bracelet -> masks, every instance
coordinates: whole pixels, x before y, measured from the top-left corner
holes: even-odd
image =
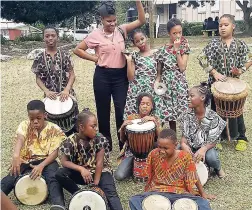
[[[179,50],[175,53],[178,55],[181,55],[180,51]]]

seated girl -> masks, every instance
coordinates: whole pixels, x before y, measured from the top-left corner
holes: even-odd
[[[114,175],[116,180],[120,181],[131,176],[133,172],[133,154],[132,154],[128,145],[126,131],[126,126],[132,124],[132,120],[138,119],[142,119],[142,122],[152,121],[155,123],[156,127],[156,137],[158,136],[160,129],[160,122],[158,118],[153,113],[155,108],[155,104],[154,103],[153,98],[150,94],[146,93],[142,93],[138,96],[136,105],[138,108],[138,112],[134,114],[129,115],[122,125],[120,129],[120,139],[124,144],[123,149],[122,149],[118,158],[118,162],[120,163]]]
[[[220,161],[218,157],[218,153],[215,147],[218,142],[219,137],[226,125],[225,121],[214,111],[207,107],[211,99],[210,92],[206,83],[201,83],[201,84],[190,89],[189,94],[189,106],[190,110],[181,115],[180,120],[181,129],[182,133],[181,146],[182,150],[189,152],[193,157],[193,158],[196,163],[202,160],[210,167],[213,168],[217,175],[221,178],[225,176],[225,174],[221,167]]]

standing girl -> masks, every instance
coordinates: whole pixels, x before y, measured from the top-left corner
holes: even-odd
[[[233,37],[235,26],[235,21],[233,16],[229,14],[225,14],[220,18],[219,27],[220,38],[213,39],[203,50],[203,53],[199,57],[200,64],[209,75],[208,82],[210,86],[216,81],[225,81],[226,77],[235,77],[239,78],[241,74],[247,70],[251,64],[249,61],[249,50],[247,46],[244,41],[239,40]],[[239,151],[243,151],[247,149],[247,138],[245,135],[246,130],[244,122],[243,115],[242,115],[237,118],[233,118],[229,120],[229,127],[231,138],[238,140],[238,142],[235,149]],[[211,106],[213,110],[216,110],[215,102],[212,96]],[[223,138],[226,138],[225,132],[223,132]]]
[[[77,119],[77,123],[78,133],[75,133],[68,137],[61,145],[59,149],[59,157],[61,161],[63,168],[60,168],[56,173],[56,178],[62,187],[72,194],[76,192],[80,189],[77,184],[86,185],[92,183],[100,187],[104,192],[107,198],[109,206],[111,210],[122,210],[122,206],[119,198],[117,194],[116,189],[113,178],[111,168],[109,162],[109,143],[107,139],[97,132],[97,120],[94,114],[87,110],[83,110],[78,116]]]
[[[154,102],[159,99],[155,96],[154,87],[157,71],[157,63],[155,54],[151,50],[147,42],[147,38],[145,34],[140,30],[135,30],[133,33],[133,42],[135,46],[139,48],[139,52],[133,52],[132,55],[125,55],[127,62],[127,72],[128,80],[130,81],[127,96],[126,103],[124,111],[124,119],[126,119],[129,115],[137,113],[138,108],[136,103],[138,95],[141,93],[148,93],[154,97]]]
[[[109,141],[112,150],[112,140],[110,130],[110,123],[111,95],[114,102],[117,129],[118,131],[123,122],[123,115],[126,99],[128,87],[128,83],[125,57],[122,52],[125,50],[125,38],[128,33],[141,26],[145,23],[145,15],[143,6],[141,1],[137,0],[136,5],[138,13],[138,19],[130,23],[121,25],[117,28],[117,18],[112,2],[103,2],[99,10],[103,27],[93,31],[78,45],[74,51],[75,54],[80,57],[87,60],[93,61],[96,65],[93,83],[97,114],[99,125],[99,130]],[[85,51],[89,48],[94,49],[96,54],[95,56],[91,55]],[[120,149],[122,149],[123,144],[119,142]]]
[[[170,37],[169,43],[168,43],[159,50],[157,54],[158,70],[156,82],[160,82],[166,84],[167,90],[165,94],[161,96],[161,100],[160,103],[156,103],[156,109],[161,111],[161,115],[160,116],[162,123],[169,122],[170,128],[176,131],[176,121],[180,114],[186,110],[188,106],[187,102],[188,94],[188,86],[185,74],[186,66],[187,68],[188,55],[190,52],[188,41],[182,36],[182,26],[180,20],[173,18],[167,23],[167,30]]]

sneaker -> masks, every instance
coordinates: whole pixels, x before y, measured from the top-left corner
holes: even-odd
[[[216,149],[220,151],[224,150],[223,149],[222,145],[220,144],[222,143],[217,143],[216,145]]]
[[[50,210],[65,210],[65,207],[58,205],[52,205],[50,208]]]
[[[216,172],[217,176],[222,179],[222,177],[223,179],[226,175],[223,169],[220,169],[220,170]]]
[[[243,151],[247,150],[247,146],[248,142],[244,140],[238,140],[238,143],[236,145],[235,150],[239,151]]]

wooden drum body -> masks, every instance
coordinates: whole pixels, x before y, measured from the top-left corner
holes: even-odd
[[[224,82],[219,81],[212,84],[211,90],[213,94],[216,106],[216,111],[221,117],[228,118],[236,118],[241,115],[242,115],[244,106],[248,92],[246,83],[239,79],[235,78],[230,78],[230,77]]]
[[[35,179],[37,180],[32,180],[29,175],[30,174],[24,174],[18,178],[15,184],[14,191],[15,197],[16,195],[17,200],[23,204],[28,205],[38,205],[44,202],[46,199],[48,195],[48,190],[46,182],[42,177]]]
[[[129,146],[131,150],[135,157],[144,159],[148,157],[149,152],[153,149],[155,137],[156,135],[156,127],[154,122],[150,121],[145,123],[141,123],[141,119],[135,119],[137,120],[132,120],[133,124],[129,125],[126,126],[126,131],[127,133]]]

